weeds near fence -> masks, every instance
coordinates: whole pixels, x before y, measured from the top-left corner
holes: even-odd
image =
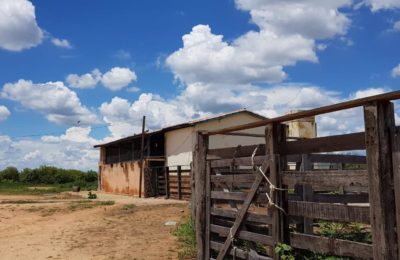
[[[173,233],[178,239],[181,245],[180,250],[178,254],[178,258],[181,260],[194,259],[196,255],[196,244],[195,231],[194,224],[191,218],[192,217],[188,217],[179,222],[178,225]]]

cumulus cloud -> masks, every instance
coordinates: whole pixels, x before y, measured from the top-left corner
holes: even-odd
[[[84,89],[89,88],[94,88],[101,79],[102,74],[101,73],[98,69],[94,69],[89,73],[84,74],[79,76],[80,75],[74,74],[69,74],[66,78],[66,82],[68,83],[69,87],[76,88]]]
[[[203,83],[207,84],[212,83],[239,84],[255,83],[259,82],[266,83],[280,82],[287,77],[283,67],[295,64],[299,61],[318,62],[318,58],[315,52],[318,46],[315,41],[322,39],[328,39],[340,35],[345,35],[350,24],[350,19],[338,9],[350,5],[351,1],[347,0],[335,1],[270,1],[248,0],[237,0],[236,5],[239,9],[250,13],[252,22],[259,27],[259,31],[250,31],[240,36],[229,43],[223,40],[223,36],[211,32],[211,28],[207,25],[198,25],[193,27],[191,32],[182,37],[184,46],[167,57],[166,63],[172,70],[176,78],[186,84]]]
[[[364,0],[363,3],[368,6],[370,7],[373,12],[379,11],[379,10],[400,8],[400,1],[398,0]]]
[[[31,81],[21,79],[14,83],[9,83],[5,84],[1,93],[2,97],[19,102],[22,106],[45,114],[49,121],[61,124],[76,124],[79,120],[81,124],[89,124],[97,122],[98,120],[96,115],[83,105],[81,103],[76,93],[68,88],[61,82],[34,83]]]
[[[396,21],[395,23],[394,21],[393,27],[393,31],[400,31],[400,21]]]
[[[0,105],[0,122],[6,120],[10,115],[11,114],[7,107]]]
[[[166,100],[157,95],[149,93],[144,93],[139,96],[138,100],[131,103],[127,100],[119,97],[114,97],[109,103],[105,102],[100,106],[100,112],[102,115],[104,121],[110,124],[109,129],[111,133],[112,137],[120,137],[130,135],[141,132],[141,124],[142,116],[146,115],[146,122],[148,129],[158,129],[170,125],[183,122],[192,116],[194,112],[189,105],[180,103],[176,100]]]
[[[98,154],[98,150],[93,148],[93,145],[102,141],[90,138],[91,127],[73,127],[66,130],[65,134],[58,136],[44,136],[40,139],[13,140],[8,136],[0,136],[0,145],[2,148],[0,151],[0,169],[4,168],[11,165],[15,166],[21,169],[28,167],[32,168],[44,165],[50,165],[59,167],[86,170],[97,170]]]
[[[35,8],[31,2],[26,0],[2,0],[0,3],[0,48],[11,51],[19,51],[37,46],[41,43],[44,36],[42,29],[38,26],[35,14]]]
[[[133,71],[128,68],[114,67],[109,71],[104,74],[101,79],[102,84],[107,88],[108,88],[113,91],[119,90],[125,87],[133,81],[134,81],[138,78],[137,77],[134,71]]]
[[[400,64],[397,65],[397,66],[392,69],[391,74],[391,75],[393,78],[400,77]]]
[[[55,46],[62,48],[71,49],[72,47],[71,43],[68,40],[64,39],[52,38],[51,41]]]
[[[74,74],[70,74],[66,77],[66,81],[71,88],[79,88],[83,89],[90,88],[94,88],[99,82],[105,87],[113,91],[121,90],[123,88],[128,86],[132,82],[137,80],[136,73],[132,70],[128,68],[119,67],[115,67],[103,74],[97,68],[88,73],[82,75]]]

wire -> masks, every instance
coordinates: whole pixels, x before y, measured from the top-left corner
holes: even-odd
[[[65,133],[65,129],[64,131],[46,132],[28,135],[12,136],[9,137],[12,139],[21,139],[33,137],[37,137],[49,135],[58,135],[63,134]],[[98,126],[92,127],[91,126],[91,130],[99,129],[117,125],[125,124],[128,122],[133,123],[138,122],[143,120],[141,119],[139,119],[139,120],[119,122],[120,123],[112,123]],[[79,127],[79,121],[78,124],[77,124],[71,127]]]

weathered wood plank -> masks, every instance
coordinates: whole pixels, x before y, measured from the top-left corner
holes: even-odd
[[[166,185],[165,183],[166,189],[166,198],[168,199],[170,196],[170,189],[169,174],[169,167],[166,167],[165,170],[164,175],[165,173],[165,177]]]
[[[225,158],[231,159],[231,163],[234,155],[234,153],[236,158],[242,157],[246,157],[251,156],[257,145],[249,145],[245,146],[241,146],[240,148],[234,147],[225,148],[213,149],[209,149],[208,152],[207,156],[211,158],[207,159],[227,159]],[[264,155],[265,153],[265,146],[264,144],[260,144],[261,148],[257,151],[256,155]]]
[[[368,203],[369,201],[369,196],[367,193],[355,194],[328,194],[314,193],[312,199],[307,201],[323,203],[342,203],[340,204],[349,203]],[[290,200],[299,200],[295,198],[293,199]]]
[[[207,162],[206,169],[206,193],[205,191],[206,199],[206,220],[205,241],[205,253],[204,255],[205,259],[210,259],[210,235],[211,229],[210,225],[211,221],[211,197],[210,199],[211,191],[211,182],[210,178],[211,174],[211,167],[210,162]]]
[[[392,154],[390,132],[393,127],[395,127],[394,120],[394,113],[393,104],[389,102],[379,103],[375,102],[364,106],[365,138],[367,149],[367,156],[369,180],[371,227],[373,242],[373,253],[374,259],[398,259],[398,253],[396,243],[396,234],[395,230],[396,220],[395,203],[393,187],[393,173]]]
[[[288,201],[288,211],[289,215],[300,216],[316,219],[329,220],[336,221],[351,222],[368,223],[370,222],[369,211],[369,207],[357,206],[352,206],[336,204],[322,203],[299,201]]]
[[[246,213],[245,220],[249,221],[262,223],[265,224],[269,224],[273,223],[271,217],[265,214],[251,213],[247,212],[249,213]],[[214,216],[218,216],[230,218],[236,218],[239,211],[235,210],[225,209],[215,208],[211,208],[211,214]]]
[[[400,130],[399,128],[395,128],[391,127],[392,153],[393,173],[394,193],[395,191],[396,219],[397,225],[399,228],[397,228],[397,244],[399,248],[400,246],[400,193]]]
[[[281,149],[281,154],[304,154],[315,153],[328,152],[341,151],[358,150],[365,149],[364,135],[363,131],[359,133],[356,133],[341,135],[332,136],[301,140],[283,143]]]
[[[359,258],[368,259],[372,259],[372,245],[351,241],[346,240],[334,239],[306,234],[290,233],[290,243],[292,247],[302,249],[308,250],[319,253],[326,254]]]
[[[337,111],[357,107],[362,106],[367,103],[373,101],[387,101],[396,99],[400,99],[400,91],[391,92],[382,94],[343,102],[326,106],[320,107],[314,109],[297,112],[298,113],[287,114],[279,117],[271,118],[237,126],[235,126],[208,132],[208,135],[213,135],[234,132],[242,130],[264,126],[274,123],[279,123],[291,121],[297,119],[304,118]]]
[[[350,155],[330,154],[310,154],[310,161],[314,162],[325,163],[338,163],[357,164],[366,164],[366,156],[356,155]]]
[[[238,257],[244,259],[249,259],[268,260],[273,260],[273,259],[267,256],[258,255],[254,255],[254,253],[242,250],[242,249],[237,248],[236,250],[230,249],[228,253],[229,255],[233,256],[234,254]],[[220,251],[224,244],[213,241],[211,241],[210,244],[210,248],[216,251]],[[250,254],[253,254],[253,256],[248,255]]]
[[[230,231],[232,237],[235,237],[236,234],[239,229],[241,224],[250,205],[253,199],[256,194],[257,190],[263,179],[262,173],[258,172],[254,181],[253,185],[244,202],[238,213],[237,217]],[[222,249],[221,250],[218,255],[217,260],[222,260],[225,256],[231,245],[232,241],[230,238],[227,238]],[[266,164],[267,165],[262,167],[265,173],[269,169],[270,165]]]
[[[274,245],[274,242],[271,236],[269,236],[257,233],[242,230],[238,230],[237,235],[240,239],[242,239],[250,241],[262,243],[262,244],[272,246]],[[221,236],[228,237],[227,239],[229,239],[230,228],[217,225],[213,224],[211,224],[210,229],[211,232],[217,233]]]
[[[332,170],[324,170],[322,171],[315,171],[293,172],[283,172],[282,176],[282,180],[285,185],[293,186],[296,184],[305,184],[323,186],[368,186],[368,174],[366,170],[346,170],[342,171]]]
[[[211,182],[216,183],[224,183],[228,182],[231,183],[252,182],[250,183],[254,182],[255,176],[257,175],[253,174],[239,174],[235,175],[215,175],[211,176]]]
[[[205,191],[206,179],[206,158],[208,146],[208,136],[198,132],[197,135],[197,143],[196,148],[194,152],[193,168],[194,178],[196,184],[195,189],[195,199],[196,206],[195,216],[196,214],[195,220],[196,236],[197,256],[197,260],[204,260],[205,256],[205,242],[206,220],[206,213],[205,209],[206,197]]]

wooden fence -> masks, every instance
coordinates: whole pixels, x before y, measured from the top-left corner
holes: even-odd
[[[399,259],[400,232],[396,228],[400,223],[400,129],[394,125],[394,105],[388,100],[400,98],[400,91],[352,101],[265,121],[265,144],[257,146],[244,146],[239,148],[215,149],[208,149],[209,135],[227,133],[263,125],[259,123],[208,133],[199,133],[194,158],[194,210],[198,259],[279,259],[275,250],[282,243],[287,244],[296,249],[310,251],[316,253],[365,259]],[[363,105],[364,111],[365,132],[293,141],[286,139],[286,126],[280,123],[293,119],[351,108]],[[328,237],[321,231],[324,223],[345,223],[349,226],[355,223],[362,232],[371,233],[372,237],[358,242],[343,238]],[[365,149],[366,156],[340,155],[332,153]],[[318,163],[330,163],[336,165],[335,169],[318,169]]]
[[[189,200],[191,198],[192,184],[192,177],[190,168],[182,169],[182,166],[177,166],[175,167],[165,167],[164,175],[163,179],[167,181],[165,183],[166,191],[166,195],[165,193],[166,198]]]

